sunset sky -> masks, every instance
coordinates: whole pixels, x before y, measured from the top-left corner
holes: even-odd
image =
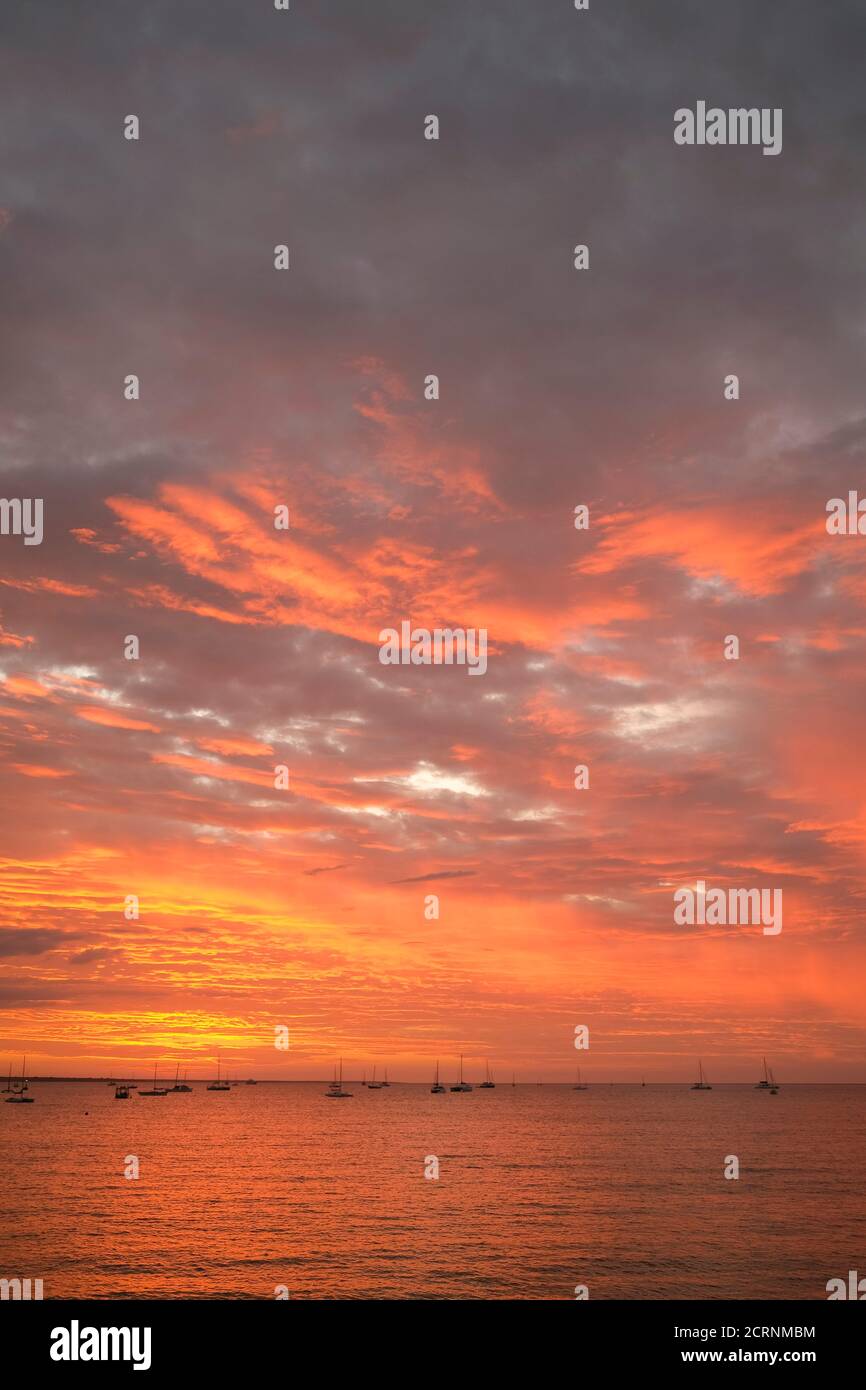
[[[866,287],[862,72],[853,39],[860,3],[765,2],[758,27],[749,5],[607,3],[578,14],[566,0],[320,0],[277,13],[265,3],[97,3],[16,7],[2,61],[0,225],[0,496],[45,498],[43,545],[0,536],[0,1059],[41,1073],[145,1072],[154,1060],[212,1075],[216,1050],[238,1075],[295,1078],[385,1064],[395,1080],[457,1069],[553,1079],[691,1080],[700,1057],[712,1079],[755,1080],[765,1053],[781,1080],[865,1080],[866,538],[827,535],[825,503],[866,485]],[[784,150],[676,147],[673,112],[695,102],[784,108]],[[488,629],[488,672],[380,665],[377,634],[401,623]],[[784,929],[674,926],[673,890],[696,882],[784,890]],[[574,1052],[574,1025],[590,1027],[590,1052]],[[590,270],[573,269],[574,244],[590,246]],[[141,400],[123,399],[126,374],[140,375]],[[723,399],[726,374],[740,375],[741,400]],[[122,138],[126,114],[140,116],[141,139]],[[574,790],[574,765],[589,765],[590,790]],[[740,661],[722,659],[727,634],[740,637]],[[290,1051],[274,1050],[274,1026],[290,1027]],[[276,505],[290,507],[291,530],[274,531]],[[140,637],[140,661],[123,659],[126,635]],[[441,399],[423,399],[427,374],[440,376]],[[274,790],[275,765],[290,767],[290,790]],[[439,142],[422,137],[427,114],[440,117]],[[278,243],[290,246],[291,269],[273,269]],[[140,920],[123,919],[126,895],[140,897]],[[428,893],[440,895],[440,920],[424,920]],[[579,503],[591,509],[588,532],[572,524]]]

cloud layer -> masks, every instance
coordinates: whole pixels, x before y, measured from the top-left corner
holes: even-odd
[[[166,3],[18,8],[3,68],[1,265],[6,330],[0,354],[1,495],[45,498],[44,544],[0,536],[3,1047],[31,1054],[33,1070],[86,1072],[155,1056],[209,1060],[217,1048],[263,1075],[321,1074],[332,1055],[393,1059],[393,1075],[418,1075],[436,1055],[493,1056],[531,1075],[568,1076],[575,1023],[591,1026],[588,1073],[681,1077],[699,1055],[731,1077],[749,1077],[766,1051],[782,1076],[863,1077],[863,740],[864,538],[827,536],[824,506],[864,477],[862,85],[853,42],[858,4],[767,3],[764,7],[621,4],[578,14],[565,3],[338,3],[292,8]],[[784,108],[784,153],[674,146],[673,110],[694,101]],[[784,889],[784,933],[673,926],[672,891],[697,881]],[[489,672],[379,665],[377,634],[401,621],[488,629]],[[275,1024],[292,1028],[286,1056],[271,1047]],[[276,244],[291,246],[291,271],[273,270]],[[126,114],[139,114],[141,140],[122,139]],[[590,270],[573,270],[575,244],[590,245]],[[440,141],[423,140],[426,114],[440,116]],[[123,399],[126,374],[140,376],[141,400]],[[722,397],[729,372],[740,375],[740,401]],[[739,636],[740,661],[722,659],[727,635]],[[589,766],[590,789],[574,790],[575,765]],[[424,399],[427,374],[440,376],[440,400]],[[123,659],[128,634],[140,638],[140,660]],[[274,766],[289,767],[289,790],[274,789]],[[590,507],[589,530],[573,527],[576,505]],[[278,505],[290,508],[290,530],[273,529]],[[140,920],[123,917],[128,894],[140,898]],[[440,919],[424,919],[429,893],[440,896]]]

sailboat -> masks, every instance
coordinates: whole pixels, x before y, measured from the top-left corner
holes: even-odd
[[[387,1067],[384,1072],[384,1078],[381,1085],[386,1088],[390,1087],[390,1083],[388,1079]]]
[[[577,1073],[577,1084],[572,1088],[575,1090],[586,1090],[588,1086],[584,1083],[582,1083],[581,1074],[581,1070],[578,1066]]]
[[[486,1079],[480,1085],[480,1089],[491,1089],[495,1088],[495,1082],[491,1080],[489,1066],[489,1062],[486,1062]]]
[[[230,1091],[230,1082],[221,1080],[221,1060],[218,1055],[218,1076],[216,1081],[209,1083],[206,1089],[209,1091]]]
[[[368,1089],[376,1090],[381,1089],[384,1083],[376,1081],[376,1067],[374,1063],[373,1070],[372,1081],[368,1083]]]
[[[11,1090],[18,1093],[27,1092],[30,1088],[29,1081],[24,1075],[26,1068],[26,1056],[25,1054],[22,1065],[22,1075],[20,1081],[11,1082],[11,1066],[10,1069],[10,1076]]]
[[[10,1072],[10,1084],[13,1094],[6,1097],[5,1103],[27,1104],[34,1103],[34,1098],[26,1095],[25,1093],[29,1088],[29,1083],[25,1077],[26,1061],[26,1054],[22,1064],[22,1074],[20,1083],[11,1084],[11,1069]]]
[[[435,1078],[434,1083],[431,1087],[431,1093],[437,1094],[441,1093],[445,1093],[446,1089],[444,1085],[440,1084],[439,1077],[439,1063],[437,1059]]]
[[[691,1085],[691,1090],[711,1090],[712,1086],[707,1082],[705,1081],[701,1063],[699,1060],[699,1080]]]
[[[164,1097],[167,1093],[167,1089],[157,1087],[157,1065],[155,1062],[154,1069],[153,1089],[146,1091],[139,1091],[139,1095],[145,1097]]]
[[[473,1090],[472,1085],[464,1081],[463,1076],[463,1056],[461,1053],[460,1058],[460,1081],[449,1088],[452,1093],[457,1092],[465,1093]]]
[[[770,1079],[771,1074],[768,1069],[765,1056],[763,1059],[763,1078],[756,1084],[755,1089],[767,1091],[771,1089],[772,1083]]]
[[[342,1088],[342,1058],[340,1058],[339,1065],[339,1080],[338,1078],[336,1066],[335,1071],[334,1079],[330,1085],[328,1091],[324,1094],[329,1098],[352,1098],[352,1093],[345,1092]]]
[[[171,1092],[183,1092],[190,1093],[193,1089],[187,1084],[185,1079],[183,1083],[179,1083],[179,1063],[176,1068],[176,1073],[175,1084],[170,1088]]]

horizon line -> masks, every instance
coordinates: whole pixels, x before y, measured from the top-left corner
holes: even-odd
[[[153,1080],[150,1075],[137,1076],[129,1073],[113,1075],[106,1073],[101,1075],[64,1075],[58,1074],[30,1075],[26,1078],[30,1083],[47,1082],[95,1082],[119,1084],[125,1081]],[[647,1080],[597,1080],[584,1080],[583,1085],[590,1087],[632,1086],[639,1089],[650,1085],[691,1086],[691,1079]],[[241,1086],[252,1080],[257,1084],[330,1084],[332,1079],[325,1076],[296,1078],[246,1077],[233,1080],[229,1084]],[[521,1080],[494,1082],[494,1089],[521,1086],[559,1085],[573,1088],[573,1080]],[[804,1085],[866,1085],[866,1080],[824,1080],[811,1081],[789,1080],[774,1083],[779,1086]],[[712,1087],[722,1085],[756,1087],[758,1083],[747,1080],[713,1080]],[[429,1078],[390,1080],[388,1085],[429,1085]],[[186,1084],[204,1084],[216,1078],[208,1075],[196,1078],[186,1078]],[[360,1077],[343,1077],[344,1084],[366,1085],[366,1081]],[[13,1073],[12,1080],[17,1080]]]

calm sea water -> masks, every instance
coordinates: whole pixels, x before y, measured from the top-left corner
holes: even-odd
[[[115,1102],[113,1088],[97,1083],[36,1083],[34,1106],[0,1106],[0,1276],[43,1277],[46,1298],[273,1298],[275,1285],[286,1284],[292,1298],[425,1299],[573,1299],[576,1284],[587,1284],[592,1298],[824,1299],[826,1280],[866,1266],[866,1087],[787,1086],[775,1097],[736,1085],[698,1094],[677,1086],[511,1087],[434,1097],[427,1086],[397,1084],[376,1093],[347,1082],[353,1100],[326,1100],[324,1083],[264,1084],[230,1090]],[[740,1180],[722,1177],[727,1155],[739,1157]],[[127,1154],[141,1161],[138,1181],[123,1177]],[[426,1156],[439,1158],[439,1180],[424,1179]]]

